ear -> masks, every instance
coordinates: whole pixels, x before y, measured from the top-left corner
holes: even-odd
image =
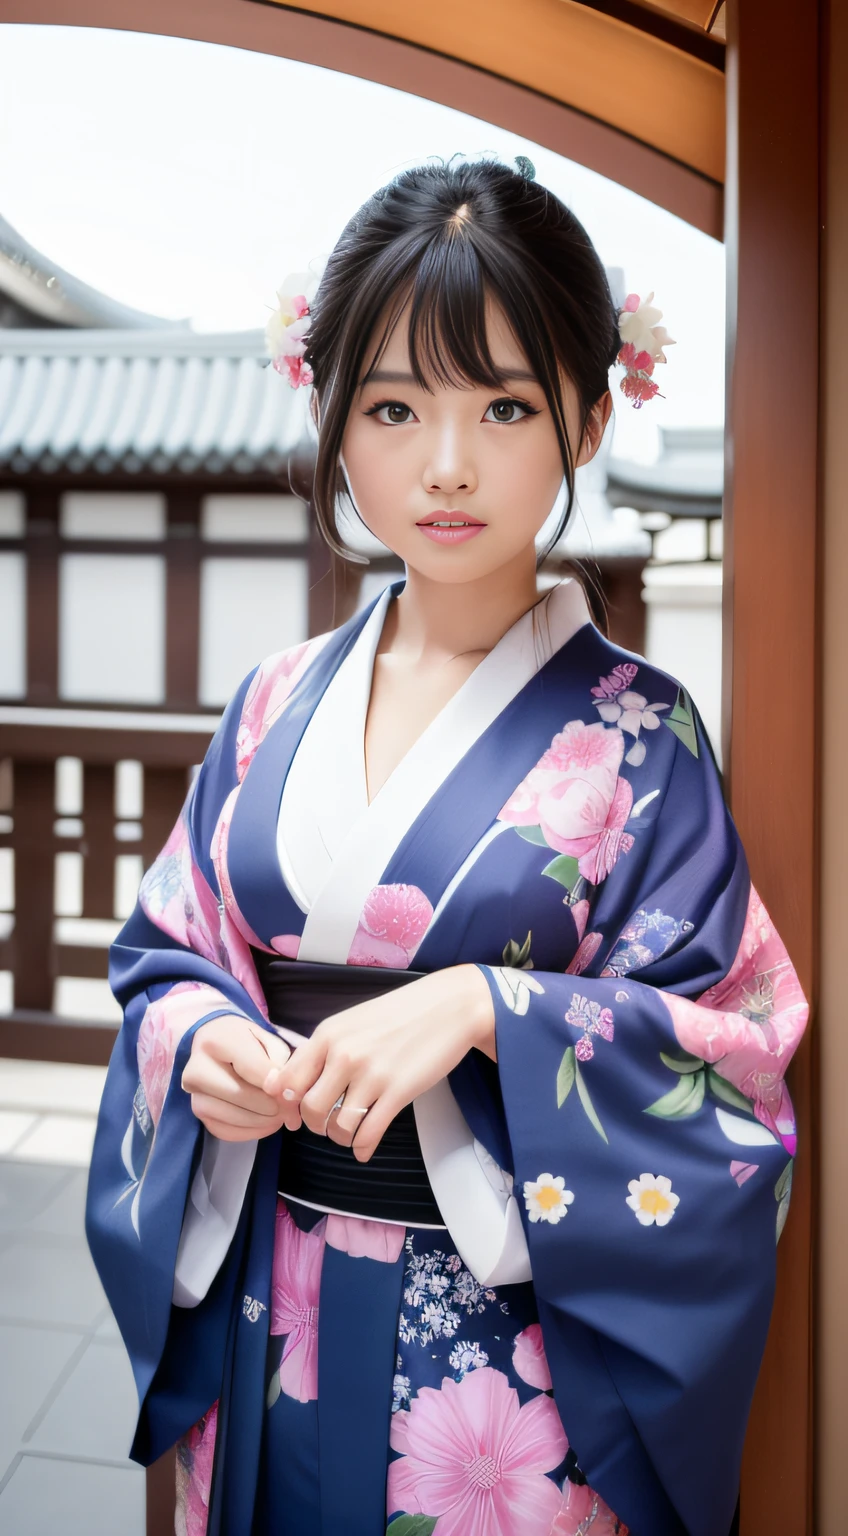
[[[587,419],[575,467],[588,463],[596,454],[600,446],[613,409],[611,393],[607,390],[592,406]]]

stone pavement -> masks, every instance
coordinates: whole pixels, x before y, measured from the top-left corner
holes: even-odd
[[[83,1232],[84,1199],[95,1114],[104,1075],[100,1069],[0,1060],[0,1536],[144,1536],[145,1474],[127,1459],[137,1403],[130,1369],[107,1302],[89,1256]]]

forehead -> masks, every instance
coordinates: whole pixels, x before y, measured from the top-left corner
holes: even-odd
[[[398,313],[396,323],[389,305],[380,317],[365,356],[365,372],[369,371],[382,340],[391,325],[391,329],[381,351],[380,370],[408,370],[410,363],[409,328],[411,301],[407,300]],[[505,373],[511,370],[526,371],[529,366],[527,357],[511,326],[504,309],[496,299],[487,296],[485,303],[485,326],[486,340],[491,357],[497,369]]]

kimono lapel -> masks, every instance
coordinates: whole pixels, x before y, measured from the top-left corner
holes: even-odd
[[[308,912],[331,873],[334,861],[350,830],[368,810],[363,731],[369,703],[374,661],[392,591],[389,587],[377,601],[351,650],[330,680],[313,713],[290,768],[282,794],[277,831],[278,858],[286,883],[304,913]],[[338,958],[347,959],[347,951]]]
[[[441,915],[446,905],[442,895],[462,884],[458,877],[498,831],[493,822],[516,788],[569,720],[583,718],[590,703],[588,685],[610,667],[609,645],[591,623],[586,623],[561,647],[481,735],[442,786],[440,794],[426,805],[399,845],[383,873],[382,882],[388,885],[402,881],[422,889]],[[426,968],[425,952],[432,925],[416,955],[416,967]]]
[[[441,841],[449,844],[436,855],[432,879],[420,887],[434,905],[454,871],[440,884],[442,866],[451,859],[457,843],[450,787],[460,774],[463,785],[469,783],[465,766],[525,694],[533,679],[542,676],[553,648],[567,642],[589,622],[583,593],[576,583],[564,583],[519,620],[484,659],[405,756],[372,802],[351,825],[308,912],[298,953],[299,958],[315,962],[345,963],[366,901],[374,887],[393,882],[386,869],[404,866],[399,854],[414,827],[434,814],[445,819],[438,823]],[[499,800],[491,791],[488,771],[470,787],[476,813],[474,821],[484,832],[524,773],[520,771]],[[369,689],[360,697],[356,749],[361,755]],[[403,871],[397,875],[397,883],[421,884]],[[483,751],[488,770],[490,748]]]
[[[335,632],[303,676],[280,717],[275,721],[255,753],[235,802],[227,850],[228,873],[241,913],[258,937],[268,944],[273,936],[298,930],[300,918],[295,902],[286,885],[279,863],[275,834],[282,791],[297,748],[314,711],[329,682],[356,641],[376,603]]]

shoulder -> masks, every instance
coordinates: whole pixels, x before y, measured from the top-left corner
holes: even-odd
[[[646,700],[661,703],[671,708],[681,694],[689,698],[685,684],[675,676],[652,663],[639,653],[629,651],[611,641],[593,626],[594,644],[591,649],[590,670],[599,674],[590,684],[591,695],[596,700],[633,691],[645,696]]]
[[[640,768],[648,755],[661,757],[668,772],[683,750],[684,757],[712,766],[714,762],[712,748],[695,704],[684,683],[675,676],[636,654],[616,645],[595,630],[591,654],[587,659],[587,719],[595,718],[608,726],[617,726],[625,739],[626,750],[624,760],[632,768]]]
[[[296,685],[335,632],[328,632],[270,655],[260,663],[239,690],[242,699],[236,736],[237,772],[241,780],[258,746],[284,707]]]

